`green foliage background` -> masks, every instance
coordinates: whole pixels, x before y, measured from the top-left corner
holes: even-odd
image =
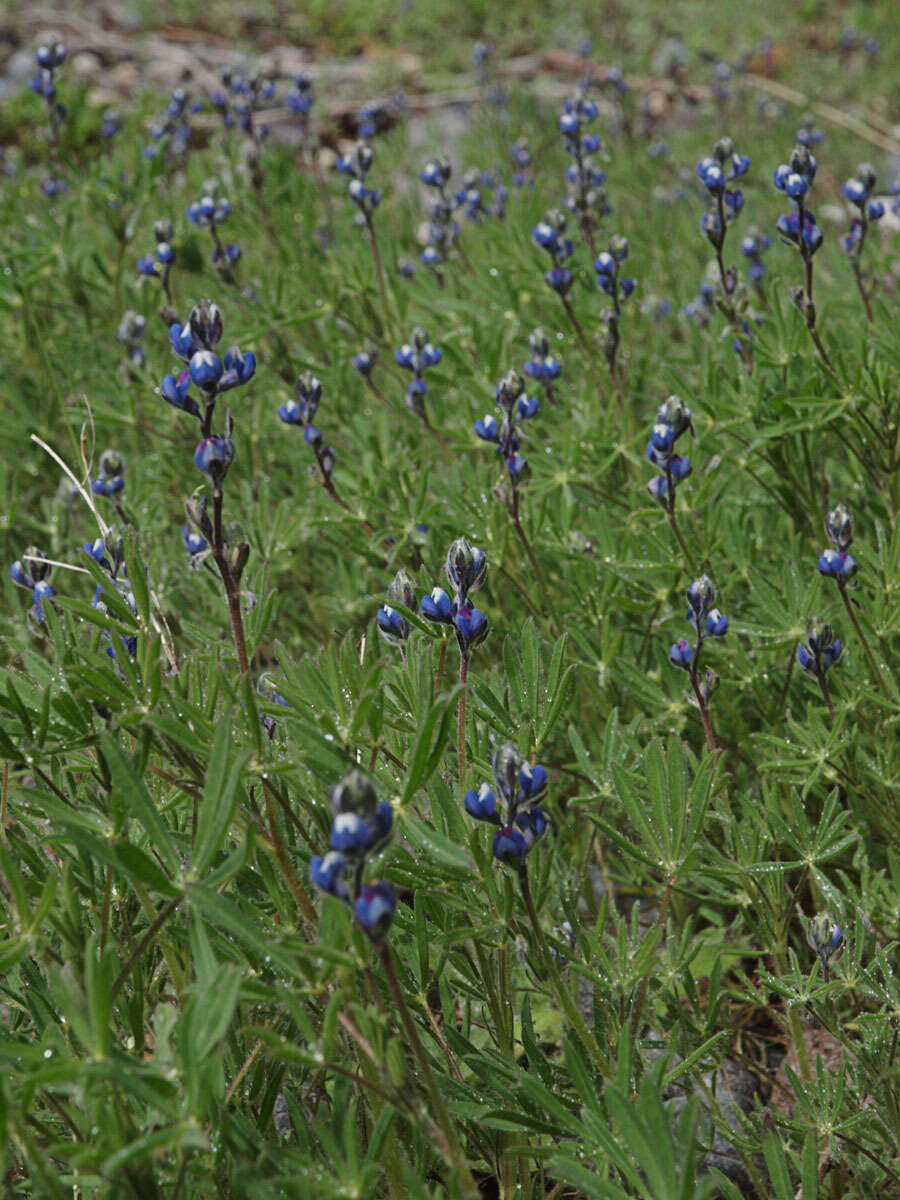
[[[835,371],[824,369],[788,296],[800,264],[778,243],[768,253],[753,376],[742,373],[718,317],[701,330],[680,316],[708,265],[693,165],[727,131],[753,162],[726,260],[751,221],[769,232],[782,208],[770,172],[789,155],[802,108],[760,119],[753,85],[736,79],[727,105],[677,109],[667,160],[650,159],[642,139],[608,138],[609,231],[628,235],[639,304],[664,297],[673,311],[658,321],[634,304],[624,320],[625,404],[616,404],[600,354],[581,345],[541,275],[547,265],[529,232],[562,189],[555,107],[513,88],[506,107],[474,107],[455,164],[507,170],[509,143],[524,135],[535,153],[536,186],[510,193],[506,220],[466,226],[443,289],[421,269],[404,281],[396,264],[415,255],[421,196],[404,182],[422,165],[404,124],[376,142],[377,236],[389,283],[387,311],[341,180],[301,170],[292,147],[266,146],[262,194],[248,186],[237,141],[215,135],[176,172],[143,157],[145,98],[109,150],[96,137],[101,115],[74,92],[61,150],[70,189],[51,203],[39,193],[40,166],[0,187],[1,513],[5,562],[34,542],[58,562],[80,566],[97,529],[86,506],[59,503],[60,470],[30,436],[43,438],[80,475],[81,456],[111,445],[126,458],[125,519],[131,579],[148,577],[136,616],[90,610],[94,582],[58,567],[43,636],[28,629],[25,597],[5,576],[0,747],[4,825],[0,845],[2,1122],[7,1196],[391,1197],[466,1194],[469,1170],[508,1197],[740,1195],[723,1175],[696,1170],[723,1112],[702,1113],[705,1079],[730,1054],[761,1064],[769,1041],[800,1050],[780,1085],[793,1110],[759,1104],[728,1136],[758,1196],[900,1195],[897,939],[900,922],[900,753],[897,748],[900,453],[896,235],[871,236],[866,261],[878,285],[869,325],[826,209],[862,158],[890,177],[886,154],[827,121],[813,200],[828,242],[816,261],[818,319]],[[201,480],[192,463],[196,431],[153,392],[173,363],[153,283],[138,284],[134,266],[161,216],[176,222],[175,298],[181,311],[208,294],[225,310],[226,336],[261,359],[253,384],[232,394],[237,456],[227,482],[226,511],[251,542],[244,615],[261,695],[239,679],[219,580],[188,568],[180,539],[184,500]],[[506,739],[550,770],[553,831],[528,859],[543,935],[569,962],[560,975],[536,940],[513,877],[490,858],[489,838],[462,813],[453,653],[437,687],[438,645],[428,628],[414,630],[405,663],[377,636],[373,616],[400,566],[431,590],[450,541],[464,534],[487,553],[488,581],[478,600],[493,628],[469,670],[466,787],[489,777],[491,752]],[[467,1166],[435,1129],[435,1103],[376,954],[339,903],[309,894],[308,859],[328,845],[328,791],[355,762],[369,769],[395,810],[396,836],[377,867],[402,896],[389,938],[400,985]],[[785,82],[881,131],[898,113],[888,5],[796,9],[778,30],[747,8],[739,41],[775,35]],[[657,406],[675,391],[695,412],[694,475],[678,490],[678,522],[696,564],[713,572],[731,631],[707,657],[723,679],[711,710],[720,752],[712,755],[667,648],[686,632],[683,592],[694,573],[645,487],[652,473],[643,452]],[[363,35],[415,46],[438,82],[486,35],[511,52],[540,44],[515,7],[396,11],[371,4],[365,28],[311,5],[290,35],[350,48]],[[506,369],[523,367],[533,327],[545,328],[564,367],[556,397],[529,425],[522,525],[540,563],[546,595],[494,490],[499,463],[472,431]],[[726,28],[684,4],[597,15],[528,10],[569,48],[592,32],[599,57],[643,71],[665,33],[727,52]],[[301,437],[275,415],[304,367],[324,381],[318,424],[336,451],[341,509],[319,484]],[[242,244],[241,293],[215,278],[207,242],[183,214],[212,174],[234,202],[227,237]],[[816,570],[825,512],[840,500],[856,513],[860,570],[850,609]],[[422,323],[444,355],[428,378],[433,437],[406,410],[392,350]],[[810,615],[832,622],[846,650],[832,674],[833,722],[813,682],[790,666]],[[806,917],[825,909],[842,925],[849,948],[826,983],[806,941]],[[804,48],[811,25],[826,44],[850,20],[885,42],[874,64]],[[44,161],[40,105],[25,95],[0,114],[27,162]],[[124,372],[114,329],[128,306],[147,314],[147,369]],[[590,336],[604,307],[584,245],[576,244],[573,310]],[[839,1069],[805,1058],[813,1026],[844,1048]],[[593,1048],[562,1008],[557,982],[588,1004]],[[382,352],[373,395],[349,362],[370,341]],[[106,633],[136,632],[137,656],[109,658]],[[170,629],[179,671],[167,669],[156,612]],[[663,1098],[676,1082],[692,1095],[680,1110]],[[289,1133],[274,1128],[276,1097],[288,1105]],[[424,138],[438,152],[446,131],[435,121]],[[286,709],[265,699],[265,678],[289,701]]]

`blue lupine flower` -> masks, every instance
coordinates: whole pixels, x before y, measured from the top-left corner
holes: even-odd
[[[827,673],[842,655],[842,643],[837,640],[824,649],[820,657],[820,661],[823,672]],[[802,642],[798,647],[797,654],[797,660],[802,669],[816,676],[816,668],[815,657]]]
[[[140,274],[145,276],[154,277],[158,277],[156,260],[152,254],[149,254],[137,260],[137,267]]]
[[[676,643],[674,643],[670,649],[669,656],[669,660],[672,665],[686,670],[690,669],[690,664],[693,658],[693,649],[685,639],[681,639]]]
[[[858,564],[854,558],[844,551],[829,550],[823,552],[818,561],[818,570],[824,576],[834,578],[841,584],[845,583],[857,573]]]
[[[697,166],[697,173],[701,181],[710,193],[716,195],[722,193],[725,188],[725,175],[717,163],[709,159],[703,159]]]
[[[392,887],[388,881],[380,881],[373,885],[367,885],[362,888],[354,909],[356,918],[361,927],[374,939],[382,937],[387,931],[393,919],[396,909],[396,898]]]
[[[105,545],[102,538],[98,538],[92,543],[86,543],[83,547],[84,551],[96,562],[102,565],[105,558]]]
[[[211,435],[200,442],[195,452],[195,464],[200,471],[211,476],[215,482],[224,478],[234,458],[234,446],[230,440],[219,435]]]
[[[189,371],[182,371],[177,380],[170,374],[164,376],[159,389],[161,396],[171,405],[177,409],[199,418],[200,411],[196,401],[188,394],[191,380]]]
[[[215,392],[223,375],[223,363],[216,354],[209,350],[199,350],[192,355],[189,364],[189,371],[192,382],[202,390],[206,392]]]
[[[189,525],[185,524],[182,528],[182,537],[185,548],[190,557],[194,558],[208,550],[208,542],[202,535],[192,529]]]
[[[718,637],[724,636],[727,632],[728,628],[728,619],[720,613],[718,609],[713,608],[709,612],[706,619],[706,632],[707,636]]]
[[[371,841],[371,831],[366,821],[356,813],[347,812],[339,814],[335,817],[330,839],[330,844],[333,850],[349,854],[357,854],[367,849]]]
[[[858,179],[853,178],[844,182],[842,186],[842,191],[846,199],[858,207],[862,207],[868,198],[868,190],[863,182]]]
[[[450,596],[441,587],[435,587],[431,594],[423,597],[420,606],[422,616],[431,621],[442,623],[452,623],[453,615],[453,606]]]
[[[526,763],[521,766],[519,774],[519,789],[521,796],[526,803],[534,804],[544,797],[548,788],[549,778],[546,769],[540,765],[531,766]]]
[[[124,479],[121,475],[108,477],[102,475],[91,481],[91,485],[93,494],[108,497],[114,496],[123,490],[125,485]]]
[[[676,438],[676,434],[674,428],[664,423],[659,423],[653,426],[651,433],[650,445],[656,452],[667,455],[674,445]]]
[[[526,848],[526,854],[544,834],[548,826],[547,817],[538,807],[528,811],[518,813],[515,819],[515,825],[522,835]]]
[[[689,614],[688,619],[692,619],[704,621],[714,599],[714,591],[712,583],[708,576],[704,575],[690,583],[686,593],[689,607]]]
[[[571,271],[565,268],[555,267],[544,274],[545,282],[555,291],[560,295],[565,296],[571,288],[574,278]]]
[[[453,624],[461,641],[466,647],[477,645],[487,635],[488,621],[486,615],[468,602],[460,605],[453,618]]]
[[[401,613],[386,605],[379,609],[376,615],[377,626],[384,635],[391,639],[404,640],[404,634],[408,632],[409,626]]]
[[[189,323],[182,327],[179,323],[173,323],[169,330],[170,342],[177,357],[185,361],[189,360],[194,351],[194,342]]]
[[[798,173],[792,172],[785,178],[783,189],[788,196],[794,199],[804,197],[808,189],[808,183],[806,178]]]
[[[692,465],[689,458],[682,456],[674,455],[669,460],[668,466],[673,483],[678,483],[692,473]]]
[[[254,353],[250,351],[242,354],[237,346],[233,346],[224,354],[224,372],[219,382],[218,391],[222,392],[246,383],[252,378],[256,370],[256,358]]]
[[[464,806],[469,815],[478,820],[499,824],[500,820],[497,810],[497,805],[495,793],[487,783],[483,783],[477,791],[471,789],[465,793]]]
[[[351,361],[353,366],[363,377],[368,378],[371,376],[377,361],[377,350],[360,352],[354,355]]]
[[[342,854],[334,850],[323,856],[313,856],[310,861],[310,873],[312,881],[316,887],[330,894],[346,900],[349,896],[347,885],[342,881],[342,876],[346,868],[346,860]]]
[[[493,856],[499,861],[507,865],[516,866],[520,865],[524,862],[528,849],[528,845],[522,833],[514,827],[502,828],[495,834],[492,845]]]
[[[499,429],[498,424],[495,418],[489,414],[486,414],[483,420],[476,421],[474,426],[477,436],[482,439],[493,442],[499,441]]]

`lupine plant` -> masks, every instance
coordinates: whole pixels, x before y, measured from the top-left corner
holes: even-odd
[[[224,244],[220,236],[220,226],[226,222],[231,214],[231,203],[228,198],[219,195],[220,188],[217,180],[209,179],[203,185],[199,198],[187,207],[186,214],[188,221],[199,228],[208,229],[213,245],[211,260],[223,281],[228,284],[235,284],[235,269],[240,261],[242,250],[238,243]]]
[[[687,672],[696,705],[700,711],[709,751],[715,751],[717,746],[709,714],[709,703],[720,682],[719,674],[707,666],[701,674],[699,660],[704,643],[709,638],[723,637],[728,632],[728,619],[713,604],[715,597],[715,589],[709,577],[705,575],[695,580],[688,588],[686,594],[688,606],[686,619],[695,629],[694,645],[682,638],[672,645],[669,654],[669,660],[672,665]]]
[[[621,402],[621,387],[617,362],[621,340],[620,325],[623,301],[627,300],[634,291],[635,281],[631,277],[620,278],[620,266],[628,258],[629,244],[627,239],[619,234],[610,238],[607,249],[595,259],[594,265],[598,286],[612,300],[612,307],[604,310],[601,318],[606,330],[603,343],[604,356],[609,369],[614,391]]]
[[[612,213],[603,188],[606,177],[605,172],[594,164],[593,156],[601,149],[601,140],[598,134],[585,132],[586,127],[596,119],[598,112],[597,104],[585,96],[578,94],[566,102],[558,123],[566,152],[572,160],[565,173],[567,188],[566,205],[576,218],[592,257],[596,259],[595,232],[597,221]]]
[[[814,257],[824,243],[824,236],[805,200],[817,172],[817,160],[805,145],[797,145],[788,164],[781,163],[774,172],[773,181],[776,188],[794,202],[796,209],[779,217],[775,226],[784,243],[797,249],[803,264],[804,284],[791,289],[792,300],[803,316],[806,327],[824,364],[831,370],[831,362],[817,329],[817,315],[813,293],[814,274],[813,269]]]
[[[153,228],[155,243],[155,251],[138,259],[137,265],[140,276],[158,279],[167,303],[160,309],[160,316],[168,328],[177,318],[170,282],[170,273],[175,261],[175,252],[172,242],[174,235],[174,227],[170,221],[163,219],[155,222]],[[212,218],[209,223],[211,231],[215,228]],[[197,211],[198,206],[191,206],[192,210]],[[213,206],[213,216],[217,208]],[[201,223],[198,219],[195,223]]]
[[[889,307],[899,272],[896,230],[868,213],[892,176],[894,61],[861,45],[894,16],[885,0],[852,7],[860,31],[834,71],[842,21],[828,4],[759,14],[727,11],[677,37],[679,9],[548,6],[544,23],[513,0],[444,22],[432,5],[305,6],[300,49],[220,3],[213,33],[172,26],[141,40],[137,87],[121,18],[98,50],[88,20],[54,9],[67,37],[67,119],[48,155],[46,107],[26,89],[32,47],[6,46],[0,178],[1,513],[6,569],[0,630],[0,1168],[5,1197],[237,1200],[863,1200],[900,1195],[900,994],[898,990],[900,787],[898,332]],[[815,251],[815,297],[832,370],[781,290],[795,280],[790,256],[763,254],[780,197],[747,174],[741,213],[720,254],[752,337],[753,375],[739,368],[714,251],[697,230],[696,186],[712,214],[719,200],[693,173],[722,128],[755,161],[778,162],[808,107],[828,139],[814,207],[827,236]],[[224,62],[257,56],[286,86],[310,55],[318,120],[278,98],[258,180],[232,92],[194,119],[187,91],[156,99],[155,81],[186,66],[195,97]],[[601,135],[625,263],[593,222],[597,254],[588,259],[558,108],[578,85],[599,111],[577,136]],[[185,304],[222,286],[206,228],[176,221],[213,178],[228,192],[244,253],[230,321],[254,353],[231,350],[215,303]],[[461,236],[440,281],[419,263],[421,164],[430,153],[462,164],[445,188]],[[377,137],[379,279],[360,208],[324,167]],[[621,404],[613,403],[602,354],[603,318],[631,261],[641,264],[619,356]],[[624,60],[636,128],[623,130],[615,71],[573,52],[587,36]],[[165,333],[156,217],[178,224]],[[871,322],[841,244],[848,216],[870,221],[859,261]],[[428,432],[404,416],[402,388],[428,382]],[[476,89],[463,26],[495,47]],[[168,105],[153,158],[142,156],[146,117]],[[35,27],[44,13],[13,0],[13,32]],[[516,172],[498,220],[499,163]],[[402,77],[410,102],[374,94]],[[121,129],[103,136],[113,92]]]
[[[554,386],[562,371],[562,366],[559,360],[550,353],[550,343],[543,330],[538,328],[529,335],[529,347],[532,357],[524,363],[523,369],[526,376],[539,382],[546,398],[551,405],[556,403]]]
[[[427,370],[441,362],[442,350],[431,343],[427,331],[418,326],[411,333],[410,340],[397,349],[394,356],[397,364],[411,374],[412,378],[406,390],[406,408],[418,417],[426,427],[431,426],[424,401],[428,390],[424,377]]]
[[[858,167],[854,176],[843,183],[842,188],[844,197],[856,210],[848,233],[841,242],[849,260],[868,321],[873,321],[870,293],[866,283],[866,277],[860,265],[866,239],[871,223],[879,221],[885,214],[885,204],[880,200],[871,199],[878,178],[871,164],[865,163]]]
[[[744,358],[748,371],[752,369],[749,326],[745,316],[746,300],[741,294],[737,271],[733,266],[725,266],[723,250],[728,229],[742,210],[744,202],[742,189],[727,186],[746,174],[750,165],[749,156],[736,154],[732,138],[724,137],[715,144],[712,155],[702,158],[696,166],[697,175],[710,197],[710,207],[701,220],[700,228],[715,252],[719,286],[717,302],[733,331],[735,349]]]
[[[58,100],[56,76],[66,59],[66,47],[62,42],[58,42],[51,45],[41,45],[35,52],[35,61],[38,73],[29,79],[29,88],[44,101],[51,147],[56,148],[58,144],[60,126],[68,115],[66,106]]]

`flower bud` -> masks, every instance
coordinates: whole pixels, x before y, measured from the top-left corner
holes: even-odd
[[[843,505],[839,505],[828,514],[825,521],[825,530],[828,537],[832,542],[837,551],[846,551],[853,542],[853,516]]]
[[[190,313],[188,321],[191,335],[196,345],[203,349],[210,350],[218,344],[222,337],[224,326],[223,316],[217,305],[208,299],[204,299],[194,306]]]
[[[213,528],[212,523],[207,513],[208,499],[205,493],[200,492],[192,495],[186,502],[185,506],[188,519],[205,539],[209,540],[213,539]]]
[[[446,574],[451,585],[455,590],[459,599],[463,599],[472,591],[477,590],[483,583],[486,576],[487,565],[484,553],[476,547],[472,547],[465,537],[455,540],[448,551],[446,562]]]
[[[401,569],[397,572],[388,589],[388,595],[391,600],[404,605],[407,609],[415,611],[417,607],[415,588],[415,582],[411,575],[405,570]]]
[[[839,957],[844,947],[844,933],[828,912],[823,912],[811,918],[808,924],[807,937],[808,943],[818,956],[822,969],[823,979],[828,982],[831,961]]]
[[[378,807],[378,797],[374,782],[368,775],[356,768],[351,768],[337,785],[331,791],[329,802],[331,812],[334,817],[352,813],[368,823],[373,821]]]

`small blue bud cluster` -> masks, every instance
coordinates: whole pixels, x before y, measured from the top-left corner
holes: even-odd
[[[395,351],[395,360],[398,365],[411,373],[412,379],[406,390],[406,406],[412,413],[426,421],[425,398],[427,391],[424,376],[426,370],[441,362],[442,352],[430,342],[427,331],[419,326],[413,330],[409,341]]]
[[[752,328],[743,315],[746,308],[746,298],[740,294],[738,273],[735,267],[724,265],[723,250],[727,232],[743,208],[744,198],[741,189],[727,185],[743,177],[749,169],[750,161],[746,155],[737,155],[731,137],[723,137],[714,146],[712,154],[697,162],[696,173],[709,198],[709,207],[701,219],[700,228],[715,252],[720,291],[718,304],[736,335],[733,345],[736,352],[742,355],[750,370],[751,364],[749,344],[752,339]]]
[[[751,226],[742,239],[740,245],[741,252],[748,261],[747,273],[748,281],[758,285],[765,275],[765,268],[762,257],[765,252],[770,248],[772,240],[770,236],[762,234],[756,226]]]
[[[571,239],[565,237],[567,222],[565,214],[556,208],[547,212],[544,219],[532,228],[532,238],[537,245],[548,253],[553,264],[551,268],[544,276],[545,283],[564,298],[571,288],[574,278],[572,272],[562,264],[573,255],[573,245]]]
[[[707,667],[701,677],[700,670],[700,657],[705,641],[709,638],[719,638],[725,636],[729,626],[728,619],[714,606],[715,590],[709,576],[703,575],[694,581],[688,588],[686,594],[688,605],[686,618],[696,631],[696,645],[692,646],[686,639],[681,639],[671,646],[669,656],[670,665],[688,672],[694,695],[693,699],[704,715],[704,723],[708,722],[707,709],[711,696],[719,686],[720,678],[716,672]]]
[[[211,98],[212,105],[222,114],[224,127],[231,128],[237,119],[239,129],[250,138],[257,151],[269,135],[269,126],[255,121],[256,114],[271,104],[275,94],[275,83],[262,73],[255,72],[245,76],[227,67],[222,70],[220,77],[226,92],[217,92]]]
[[[462,208],[468,220],[477,223],[488,217],[502,219],[505,215],[508,192],[501,180],[490,171],[480,171],[476,168],[470,168],[463,174],[462,187],[454,194],[454,203],[457,208]]]
[[[648,493],[669,512],[674,512],[676,488],[679,483],[690,475],[692,468],[691,459],[675,454],[675,444],[684,432],[689,431],[695,436],[691,411],[677,395],[672,395],[659,407],[647,449],[647,458],[655,466],[662,468],[665,473],[652,479],[647,486]]]
[[[308,128],[309,115],[315,100],[315,91],[313,83],[309,76],[302,74],[294,75],[293,88],[286,97],[286,107],[299,118],[301,129],[305,132]]]
[[[215,303],[203,300],[192,309],[187,324],[173,323],[170,328],[170,342],[175,355],[188,366],[177,378],[167,374],[160,383],[159,394],[173,407],[196,418],[200,422],[202,439],[195,452],[195,463],[199,470],[211,477],[215,492],[220,489],[234,456],[234,448],[230,438],[232,423],[229,418],[227,436],[212,435],[211,425],[217,399],[224,392],[247,384],[255,374],[256,358],[252,352],[242,353],[237,346],[232,346],[221,360],[216,351],[224,330],[223,314]],[[202,398],[203,409],[189,392],[192,384],[198,388]]]
[[[411,632],[411,626],[404,616],[389,604],[380,607],[376,616],[376,623],[380,633],[390,645],[398,647],[402,652]],[[391,602],[403,605],[407,610],[415,612],[418,605],[416,594],[415,582],[408,572],[401,569],[395,576],[388,588],[388,597]]]
[[[860,265],[866,239],[871,223],[879,221],[885,214],[885,206],[882,201],[871,199],[877,182],[876,172],[870,164],[860,164],[854,177],[845,181],[842,186],[843,196],[857,210],[852,219],[849,232],[842,238],[842,245],[852,265],[867,313],[870,320],[869,291],[865,285]]]
[[[460,202],[459,197],[451,197],[447,189],[453,172],[450,160],[443,156],[428,161],[419,173],[419,177],[430,193],[425,206],[425,220],[419,231],[419,242],[425,246],[420,255],[421,263],[435,275],[439,283],[443,283],[442,267],[446,264],[449,254],[459,238],[459,227],[454,218],[454,211]]]
[[[137,616],[137,609],[124,558],[124,544],[120,535],[110,528],[105,537],[83,545],[83,552],[100,566],[109,578],[109,587],[113,588],[124,601],[133,614]],[[109,610],[103,599],[106,589],[103,585],[98,585],[91,606],[97,611],[107,615]],[[137,651],[137,637],[133,635],[119,636],[118,641],[132,660]],[[105,635],[111,643],[106,652],[114,661],[118,658],[115,641],[110,633]]]
[[[558,359],[550,353],[550,344],[543,330],[537,328],[529,335],[529,346],[532,357],[524,365],[523,370],[528,377],[539,381],[550,404],[555,403],[553,383],[560,377],[562,368]]]
[[[461,655],[466,658],[471,648],[482,642],[487,635],[489,626],[488,618],[470,602],[470,593],[482,586],[487,572],[487,562],[483,551],[473,546],[464,538],[459,538],[451,545],[446,558],[445,570],[454,598],[439,586],[421,599],[420,610],[426,620],[452,627],[456,635]]]
[[[48,580],[52,572],[52,567],[40,550],[33,546],[28,546],[22,559],[12,563],[9,572],[14,583],[30,592],[32,600],[32,605],[29,611],[29,623],[36,628],[40,627],[44,619],[43,604],[57,593]]]
[[[371,345],[365,350],[359,352],[352,357],[351,361],[354,368],[366,381],[371,381],[374,370],[377,364],[379,355],[377,347]]]
[[[826,675],[841,657],[843,649],[841,641],[835,639],[832,627],[819,618],[814,618],[807,623],[806,640],[798,645],[797,660],[802,669],[822,683]]]
[[[230,284],[234,282],[233,271],[241,258],[242,250],[238,243],[223,244],[219,235],[219,227],[227,221],[232,211],[231,203],[227,198],[219,196],[219,189],[217,181],[211,179],[204,182],[199,199],[187,207],[186,215],[190,223],[209,230],[213,243],[212,262],[219,272],[225,282]]]
[[[629,242],[624,236],[614,235],[609,240],[607,250],[599,254],[594,263],[598,286],[612,301],[612,307],[604,310],[600,317],[606,329],[603,346],[605,359],[615,380],[616,360],[620,343],[620,322],[622,302],[632,295],[636,282],[631,278],[620,278],[620,267],[629,255]]]
[[[58,42],[52,45],[40,45],[35,53],[36,74],[29,79],[29,89],[43,99],[46,107],[51,145],[57,146],[60,126],[68,114],[66,107],[58,101],[56,78],[56,74],[66,59],[66,49],[64,43]]]
[[[354,767],[331,792],[330,807],[333,820],[330,838],[330,851],[323,856],[313,856],[310,862],[310,875],[315,886],[345,903],[351,908],[358,924],[373,941],[383,938],[392,923],[396,908],[396,899],[392,886],[384,880],[368,884],[363,883],[367,863],[384,849],[391,837],[393,825],[393,809],[387,801],[379,802],[374,783],[369,776]],[[344,876],[348,874],[351,880],[349,885]]]
[[[534,417],[540,408],[537,397],[526,397],[524,379],[516,371],[510,370],[496,387],[496,404],[502,415],[500,423],[488,413],[482,420],[476,421],[474,426],[477,436],[483,440],[495,443],[508,471],[513,497],[527,469],[527,462],[519,452],[520,443],[517,431],[520,422]]]
[[[805,250],[805,255],[812,255],[819,249],[823,241],[823,235],[816,223],[813,215],[805,206],[805,198],[814,180],[817,169],[817,161],[806,147],[798,146],[793,152],[790,164],[780,164],[773,174],[773,185],[796,203],[796,209],[787,215],[781,215],[776,224],[777,230],[788,243]]]
[[[532,169],[532,155],[528,143],[523,139],[518,139],[508,147],[514,169],[512,177],[513,186],[520,188],[534,185],[534,173]]]
[[[530,766],[512,743],[504,743],[491,758],[495,787],[485,783],[477,790],[467,790],[464,799],[465,810],[474,819],[499,826],[492,843],[493,856],[501,863],[519,869],[524,867],[526,856],[547,831],[549,821],[539,805],[546,797],[549,782],[546,769],[541,765]]]
[[[125,488],[124,472],[124,461],[119,453],[108,448],[100,455],[98,476],[91,481],[93,494],[107,498],[117,497]]]
[[[191,101],[189,93],[183,88],[177,87],[171,94],[170,100],[162,117],[149,125],[149,133],[153,143],[144,147],[144,154],[149,160],[158,156],[161,147],[165,160],[181,159],[186,155],[191,137],[190,116],[203,111],[203,101]]]
[[[818,570],[823,576],[834,579],[842,590],[858,571],[858,562],[847,552],[853,540],[853,516],[843,505],[839,505],[826,516],[825,529],[833,548],[824,551],[818,561]]]
[[[585,132],[585,128],[595,120],[598,114],[598,105],[581,93],[565,102],[563,112],[559,119],[559,128],[563,137],[565,149],[573,161],[566,168],[565,177],[567,192],[565,203],[568,210],[577,216],[583,233],[590,246],[592,232],[598,221],[612,212],[603,187],[606,179],[605,172],[594,164],[593,155],[602,149],[601,139],[597,134]]]
[[[365,180],[374,162],[374,150],[364,141],[359,141],[350,153],[342,155],[335,164],[335,168],[338,172],[349,176],[348,195],[358,210],[355,217],[356,224],[371,228],[373,214],[382,201],[382,191],[366,187]]]
[[[313,449],[324,487],[328,487],[336,461],[336,454],[332,447],[323,445],[323,435],[313,421],[320,404],[322,393],[322,383],[312,372],[306,371],[301,374],[296,381],[294,398],[281,405],[278,410],[279,419],[286,424],[303,428],[304,442]]]
[[[173,245],[174,229],[170,220],[162,219],[155,222],[153,228],[155,243],[155,251],[136,260],[140,276],[159,279],[168,305],[163,315],[169,323],[176,319],[172,303],[170,280],[170,273],[176,257]]]

